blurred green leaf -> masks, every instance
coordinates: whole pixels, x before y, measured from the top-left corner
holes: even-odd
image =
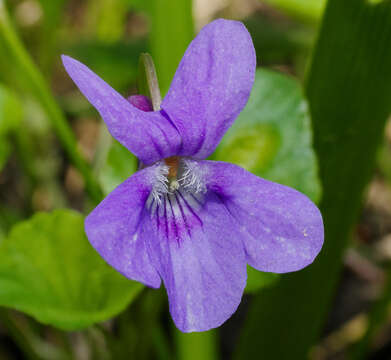
[[[192,11],[192,0],[156,0],[152,1],[136,0],[122,0],[132,8],[144,12],[147,16],[150,24],[149,49],[155,63],[161,91],[164,96],[168,89],[180,61],[187,47],[192,40],[194,35],[194,29]]]
[[[17,224],[11,231],[9,237],[0,244],[0,305],[6,306],[25,312],[40,321],[67,330],[74,330],[84,328],[95,323],[106,320],[122,311],[138,293],[143,285],[130,281],[118,273],[108,265],[104,261],[90,245],[84,233],[83,216],[70,210],[58,210],[52,213],[40,213],[25,222]]]
[[[6,134],[10,131],[15,130],[20,124],[23,114],[22,108],[22,104],[14,93],[4,86],[0,84],[0,136],[4,136]]]
[[[58,36],[61,28],[62,18],[65,12],[63,11],[66,0],[39,0],[39,2],[43,11],[43,18],[39,27],[39,39],[37,43],[38,48],[36,54],[37,55],[40,67],[46,76],[50,77],[53,63],[58,60],[58,49],[59,45]]]
[[[151,7],[151,3],[150,1],[140,0],[121,0],[131,8],[141,11],[149,11]]]
[[[384,139],[382,146],[381,146],[377,155],[377,165],[381,173],[385,178],[390,186],[391,184],[391,147],[389,141],[390,140]]]
[[[23,219],[23,215],[25,215],[21,212],[25,209],[15,209],[8,206],[3,202],[0,206],[0,244],[3,239],[5,239],[8,232],[15,224]]]
[[[7,161],[9,156],[11,153],[11,147],[9,141],[4,137],[0,137],[0,171],[2,170]]]
[[[194,35],[194,29],[192,11],[192,0],[156,0],[152,1],[136,0],[122,0],[128,3],[131,8],[145,12],[149,19],[150,26],[149,49],[155,63],[161,91],[164,96],[168,89],[180,61],[187,47],[192,40]]]
[[[321,17],[327,0],[262,0],[264,2],[274,6],[277,8],[282,10],[293,16],[309,21],[318,21]]]
[[[272,284],[279,279],[280,275],[279,274],[271,273],[267,273],[255,270],[255,269],[249,266],[247,266],[247,282],[245,290],[248,293],[255,293],[259,290],[263,288]]]
[[[4,86],[0,84],[0,172],[6,163],[8,158],[11,153],[11,145],[9,141],[6,136],[9,132],[14,131],[19,127],[23,114],[22,108],[22,104],[14,93]]]
[[[65,48],[63,52],[73,57],[86,64],[110,84],[115,89],[120,90],[129,91],[129,87],[135,82],[137,77],[138,61],[140,53],[146,50],[146,45],[143,41],[135,42],[119,42],[112,44],[108,44],[97,41],[82,41],[71,45]]]
[[[231,162],[241,166],[261,177],[290,186],[304,193],[314,201],[318,201],[320,197],[320,186],[317,174],[317,164],[315,155],[312,149],[312,137],[307,103],[298,82],[288,76],[264,69],[256,71],[256,77],[249,101],[245,108],[222,140],[212,159]]]
[[[322,183],[323,195],[320,205],[325,227],[325,241],[322,250],[313,264],[298,272],[284,275],[277,284],[266,289],[255,297],[242,332],[235,359],[261,358],[271,360],[307,360],[310,349],[317,341],[333,298],[342,267],[342,260],[361,206],[363,192],[373,173],[377,148],[381,143],[385,122],[391,111],[391,60],[391,48],[388,44],[391,37],[391,1],[384,1],[375,5],[365,0],[329,0],[313,56],[306,87],[314,127],[314,145],[319,158],[319,172]]]
[[[257,62],[263,66],[271,64],[295,64],[302,58],[306,58],[312,45],[315,34],[315,27],[285,19],[276,19],[270,15],[260,12],[243,21],[252,37],[257,56]]]
[[[66,3],[66,0],[39,0],[39,2],[43,10],[45,19],[44,18],[44,23],[43,27],[46,29],[50,29],[55,27],[57,25],[58,27],[58,22],[61,17],[61,15],[63,8],[64,3]]]
[[[151,26],[150,41],[150,48],[156,67],[161,90],[163,95],[167,92],[178,65],[187,47],[193,38],[194,34],[192,12],[192,0],[155,0],[149,3],[149,13]]]
[[[128,4],[123,0],[88,0],[85,14],[87,31],[91,32],[101,40],[108,43],[114,43],[120,39],[124,33],[127,17]]]
[[[313,201],[318,201],[320,197],[320,186],[317,174],[317,165],[315,155],[311,147],[312,138],[307,104],[299,84],[293,78],[267,70],[257,70],[256,77],[249,101],[245,108],[222,140],[212,158],[218,160],[234,163],[241,166],[257,175],[273,181],[293,187],[309,196]],[[259,272],[249,268],[248,273],[248,283],[246,291],[253,292],[278,279],[278,275]]]
[[[132,154],[123,146],[117,141],[113,140],[113,141],[108,152],[106,160],[99,172],[99,180],[103,189],[103,190],[106,195],[112,191],[120,184],[132,175],[137,169],[137,158]]]

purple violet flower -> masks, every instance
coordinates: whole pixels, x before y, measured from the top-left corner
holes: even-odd
[[[310,264],[318,254],[323,244],[323,223],[319,210],[306,196],[291,188],[262,179],[233,164],[204,160],[212,153],[227,130],[247,103],[255,76],[256,56],[250,35],[242,23],[219,19],[205,26],[189,46],[178,68],[170,88],[161,105],[160,111],[151,111],[150,103],[141,96],[131,97],[128,101],[84,65],[69,57],[63,56],[64,67],[81,91],[100,113],[113,137],[138,157],[143,165],[141,169],[120,185],[99,204],[85,220],[85,230],[91,244],[107,262],[126,277],[139,281],[150,287],[159,288],[162,279],[167,290],[172,318],[182,332],[203,331],[219,326],[234,313],[240,302],[246,283],[246,264],[265,272],[284,273],[298,270]]]

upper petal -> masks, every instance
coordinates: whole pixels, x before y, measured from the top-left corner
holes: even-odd
[[[284,273],[298,270],[312,263],[323,245],[324,233],[322,217],[317,207],[303,194],[291,188],[262,179],[233,164],[220,162],[202,161],[199,166],[203,169],[206,184],[209,189],[218,195],[224,203],[240,229],[242,240],[245,246],[247,263],[256,269],[267,272]]]
[[[168,92],[161,106],[181,134],[183,143],[179,155],[190,156],[201,159],[207,157],[212,153],[222,137],[246,104],[254,81],[256,62],[255,52],[251,38],[246,28],[241,22],[219,19],[205,26],[189,46],[180,63]]]
[[[135,107],[87,67],[81,63],[67,56],[62,56],[64,66],[70,76],[82,92],[90,102],[99,112],[106,124],[112,136],[139,158],[145,164],[150,164],[160,159],[171,156],[176,154],[181,144],[181,139],[179,133],[166,117],[159,112],[145,112]]]
[[[230,317],[239,305],[246,282],[246,267],[244,250],[239,235],[235,235],[236,230],[226,209],[216,196],[212,193],[193,195],[180,190],[163,198],[161,203],[156,206],[151,205],[151,225],[159,236],[150,240],[150,255],[164,282],[168,295],[171,315],[177,327],[183,332],[200,331],[205,331],[220,325]]]
[[[85,230],[90,243],[107,262],[118,271],[128,278],[139,281],[149,286],[158,288],[161,282],[160,278],[149,257],[146,246],[147,240],[153,236],[152,229],[148,226],[144,226],[144,222],[149,219],[145,215],[145,203],[155,181],[157,169],[155,165],[136,173],[110,193],[88,216],[85,221]]]

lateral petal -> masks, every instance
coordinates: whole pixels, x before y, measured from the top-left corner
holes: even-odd
[[[119,186],[104,199],[88,216],[85,221],[85,230],[90,243],[105,260],[110,265],[125,276],[133,280],[139,281],[151,287],[158,288],[161,282],[159,274],[151,262],[147,249],[147,243],[154,235],[149,224],[149,218],[145,213],[145,205],[156,177],[156,167],[155,165],[139,171]]]
[[[317,207],[303,194],[291,188],[262,179],[235,165],[222,162],[202,161],[198,163],[203,172],[208,189],[216,194],[225,205],[240,229],[242,241],[245,247],[247,263],[260,271],[279,273],[297,271],[312,263],[320,251],[323,245],[324,233],[322,217]]]

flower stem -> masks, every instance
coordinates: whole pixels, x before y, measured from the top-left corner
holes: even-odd
[[[177,358],[180,360],[196,360],[200,359],[207,360],[215,360],[219,358],[218,354],[217,339],[218,341],[217,330],[211,330],[206,332],[192,333],[183,333],[175,329],[177,350]]]
[[[42,107],[45,111],[58,137],[70,160],[80,172],[84,179],[87,191],[90,196],[95,202],[99,202],[103,196],[100,187],[94,178],[90,167],[80,153],[77,147],[77,142],[69,125],[62,111],[57,104],[50,91],[50,89],[45,80],[21,42],[12,26],[5,8],[4,1],[0,0],[0,39],[4,44],[8,52],[9,59],[12,59],[16,64],[20,72],[20,76],[24,78],[26,85],[30,87],[31,92],[40,103]]]

